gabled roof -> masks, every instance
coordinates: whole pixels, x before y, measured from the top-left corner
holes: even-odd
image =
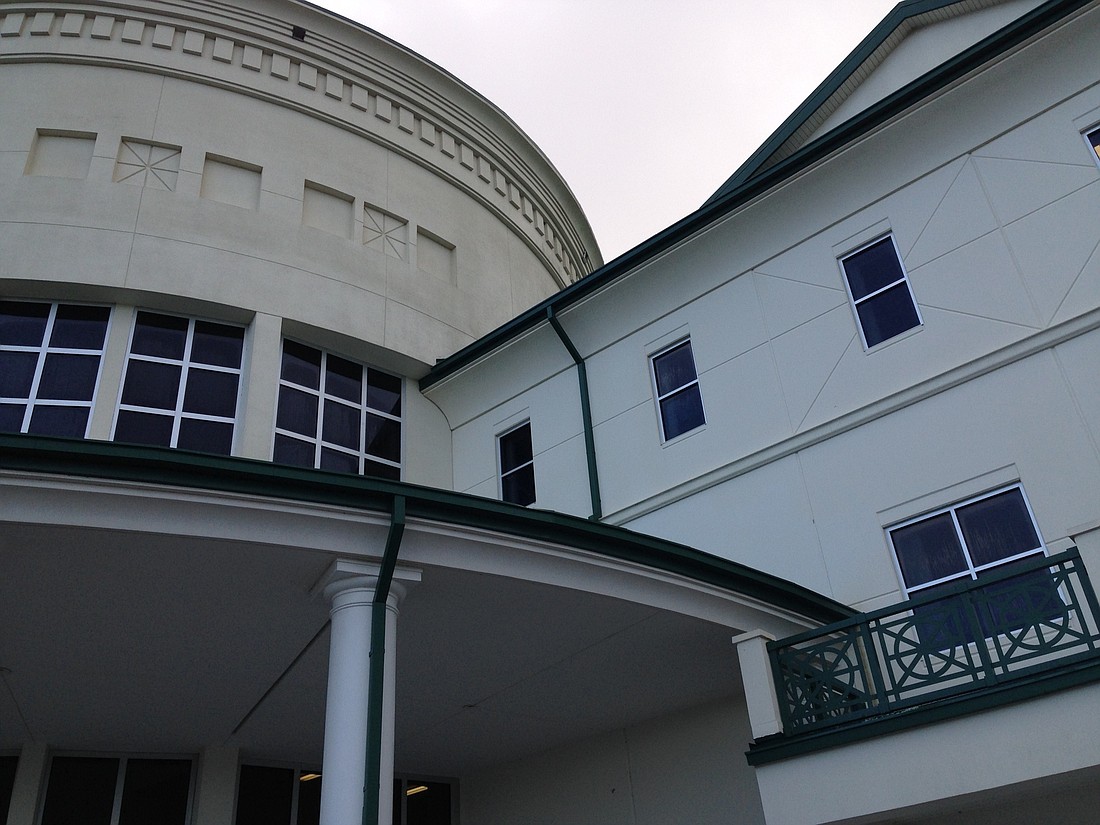
[[[788,157],[808,142],[837,109],[870,77],[911,33],[921,28],[1003,4],[1006,0],[905,0],[892,9],[887,15],[848,56],[706,202],[711,202],[731,191],[748,178]]]
[[[831,130],[799,146],[783,159],[773,158],[779,145],[786,143],[797,127],[769,151],[765,149],[775,135],[741,168],[752,167],[747,174],[737,173],[703,206],[577,282],[527,310],[509,322],[436,364],[418,383],[422,391],[469,366],[497,348],[527,332],[591,294],[704,229],[731,212],[936,93],[1097,0],[1047,0],[873,104]],[[866,40],[868,53],[862,56],[863,44],[848,60],[862,65],[881,44],[906,19],[951,6],[962,6],[979,0],[946,3],[941,0],[909,0],[898,5]],[[808,100],[799,110],[806,120],[814,108]],[[844,73],[839,68],[818,91],[837,83],[836,76]]]

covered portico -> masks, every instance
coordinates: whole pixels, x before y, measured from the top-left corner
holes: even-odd
[[[579,519],[408,485],[173,451],[5,435],[0,438],[0,507],[6,575],[0,582],[0,615],[6,630],[1,662],[6,690],[0,693],[0,750],[21,753],[8,823],[34,825],[51,753],[195,754],[191,821],[203,825],[235,822],[240,764],[292,765],[322,773],[321,822],[343,823],[362,807],[364,780],[377,783],[380,821],[390,822],[392,775],[462,780],[465,805],[477,807],[479,791],[527,759],[701,707],[741,708],[747,736],[727,743],[731,763],[751,779],[742,755],[748,743],[740,673],[730,637],[754,628],[779,637],[841,617],[845,608],[809,591],[686,547]],[[381,612],[387,617],[381,713],[364,729],[370,709],[370,643],[374,596],[388,556],[395,573]],[[367,742],[379,749],[378,768],[371,767]]]

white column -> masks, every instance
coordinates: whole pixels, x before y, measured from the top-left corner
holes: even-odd
[[[331,601],[330,657],[328,680],[320,819],[321,825],[358,825],[362,819],[365,780],[368,702],[370,682],[370,644],[372,625],[372,606],[378,582],[378,565],[337,560],[322,580],[324,596]],[[386,601],[386,622],[381,739],[379,823],[386,825],[392,820],[392,801],[395,698],[396,624],[398,606],[405,591],[404,583],[420,580],[419,570],[397,569]]]
[[[775,637],[759,629],[733,637],[733,642],[736,646],[741,671],[746,702],[753,738],[757,740],[765,736],[782,732],[782,726],[777,696],[766,645],[768,641],[773,641]]]
[[[204,748],[200,760],[193,821],[196,825],[233,825],[235,818],[235,810],[239,757],[239,748],[222,745],[211,745]]]
[[[48,759],[47,744],[39,742],[27,742],[22,747],[17,765],[9,808],[4,812],[8,825],[32,825],[36,820],[39,807],[39,791],[45,787],[45,775]]]

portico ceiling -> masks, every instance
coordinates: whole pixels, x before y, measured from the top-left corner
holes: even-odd
[[[0,690],[0,750],[31,738],[65,750],[195,752],[210,744],[237,744],[245,756],[318,765],[321,758],[328,659],[327,604],[310,590],[331,561],[331,554],[223,539],[82,527],[7,523],[1,528],[5,575],[0,581],[0,661],[9,690]],[[406,773],[453,775],[740,692],[731,628],[620,599],[502,576],[429,566],[402,605],[398,623],[397,769]]]

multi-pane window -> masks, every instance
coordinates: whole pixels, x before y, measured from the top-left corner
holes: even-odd
[[[861,248],[841,259],[841,265],[849,295],[858,320],[858,324],[865,347],[869,348],[922,324],[921,318],[892,235],[888,235]]]
[[[0,301],[0,431],[79,437],[85,437],[98,380],[110,312],[109,307],[29,302]]]
[[[662,440],[666,441],[702,426],[705,420],[698,380],[690,340],[684,340],[650,357],[661,430]]]
[[[888,532],[905,588],[909,597],[923,596],[952,589],[961,582],[982,580],[983,574],[995,570],[1006,570],[1012,563],[1046,553],[1022,488],[1014,485],[893,526]],[[983,631],[1004,626],[1011,614],[1037,608],[1058,598],[1049,578],[1042,571],[1000,582],[986,589],[985,607],[980,619]],[[959,615],[957,603],[929,605],[918,612],[923,624],[922,636],[945,641],[969,638],[966,616]],[[1028,604],[1015,602],[1023,598]]]
[[[174,447],[227,455],[231,453],[241,375],[244,329],[237,326],[143,311],[137,315],[130,345],[113,437],[115,441]]]
[[[321,774],[287,767],[276,767],[252,765],[241,765],[239,777],[235,825],[271,825],[276,822],[285,825],[318,825],[322,782]]]
[[[1091,147],[1094,161],[1100,164],[1100,128],[1097,128],[1085,134],[1085,139],[1088,145]]]
[[[502,501],[526,506],[534,502],[536,498],[531,428],[529,420],[498,436],[499,475]]]
[[[54,756],[51,761],[40,825],[70,825],[78,822],[82,825],[146,825],[152,821],[161,825],[185,825],[190,819],[192,760],[176,758]]]
[[[398,377],[290,340],[284,340],[273,458],[278,463],[369,475],[396,480],[400,479],[402,380]]]

